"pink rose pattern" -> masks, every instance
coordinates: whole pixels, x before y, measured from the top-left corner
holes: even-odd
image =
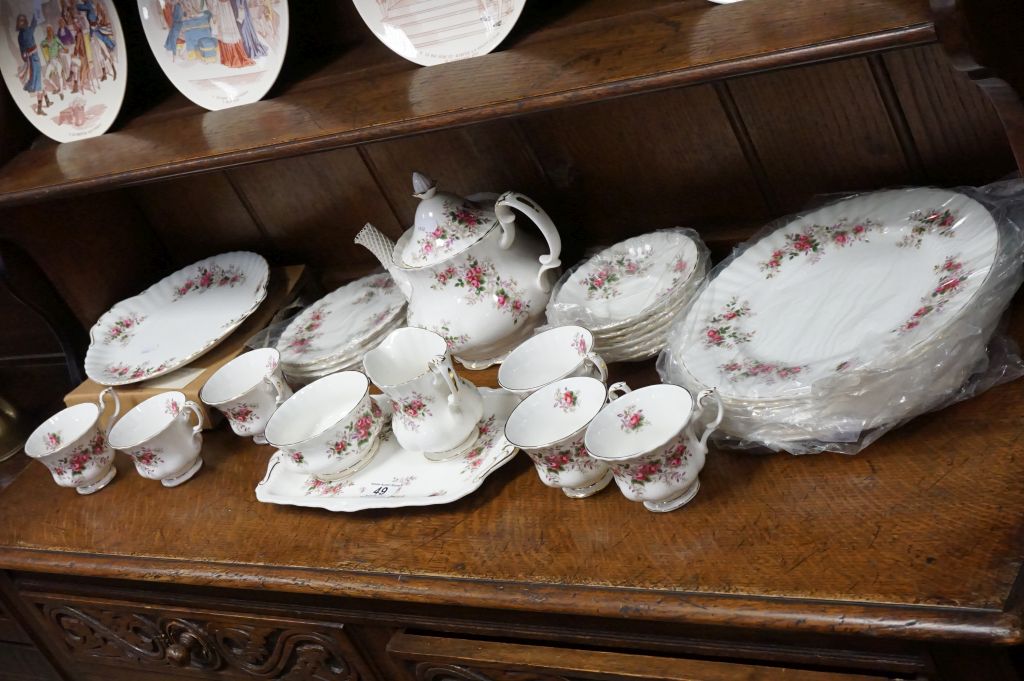
[[[418,431],[423,420],[432,415],[427,398],[420,393],[415,391],[400,401],[392,400],[392,404],[394,415],[401,420],[404,426],[412,431]]]
[[[174,290],[173,300],[178,300],[191,293],[201,293],[214,288],[233,287],[246,280],[246,276],[236,264],[225,268],[215,263],[209,266],[199,266],[193,274],[182,284]]]
[[[906,334],[920,325],[922,320],[933,313],[942,311],[945,306],[963,290],[963,285],[970,275],[964,271],[964,264],[955,256],[948,256],[943,262],[933,268],[938,277],[937,283],[926,295],[922,297],[920,307],[902,324],[892,331],[900,335]]]
[[[844,248],[855,243],[868,241],[867,237],[870,231],[879,227],[878,223],[868,220],[851,223],[846,217],[831,226],[817,224],[803,227],[800,231],[784,235],[785,244],[771,253],[769,259],[759,264],[761,271],[765,272],[765,279],[773,278],[781,269],[783,262],[799,258],[808,258],[811,263],[817,262],[830,248]]]
[[[336,439],[328,444],[328,454],[342,459],[351,453],[359,452],[370,440],[374,430],[380,431],[378,425],[382,417],[382,411],[375,401],[371,400],[370,407],[354,420],[349,422],[341,433],[335,433]]]
[[[727,376],[729,381],[735,383],[742,379],[756,379],[757,383],[772,384],[777,380],[784,380],[796,377],[807,370],[807,366],[792,366],[769,362],[764,362],[752,359],[746,359],[742,361],[733,361],[722,364],[718,368]]]
[[[249,403],[240,403],[224,412],[226,417],[234,424],[238,426],[240,430],[247,431],[250,429],[256,417],[256,409],[257,405]]]
[[[579,399],[578,391],[574,391],[566,388],[556,388],[554,406],[559,409],[564,413],[571,413],[577,408]]]
[[[136,313],[130,313],[112,322],[113,323],[106,331],[102,342],[107,345],[116,342],[123,346],[127,344],[133,335],[138,326],[146,319],[146,316]]]
[[[615,254],[596,258],[588,266],[592,271],[584,279],[588,300],[603,299],[612,299],[622,294],[618,286],[624,278],[644,275],[650,268],[650,263],[635,259],[628,254]]]
[[[90,441],[73,449],[68,456],[58,459],[52,468],[53,473],[60,478],[73,480],[83,475],[86,467],[92,464],[102,469],[110,462],[111,453],[106,443],[105,436],[101,433],[96,433]]]
[[[625,480],[632,491],[637,494],[642,493],[645,486],[652,483],[661,482],[677,485],[686,481],[687,475],[684,469],[691,456],[684,441],[681,437],[665,454],[660,457],[631,463],[615,463],[609,464],[614,474],[619,480]]]
[[[617,414],[620,422],[620,427],[623,432],[630,433],[634,433],[639,431],[649,424],[642,410],[634,406],[628,406],[621,412]]]
[[[561,473],[571,470],[581,470],[588,471],[596,469],[600,463],[589,456],[582,437],[564,447],[554,450],[548,450],[541,452],[527,452],[531,459],[542,468],[546,479],[553,484],[557,484]]]
[[[129,452],[136,464],[150,474],[154,473],[157,466],[164,463],[163,459],[158,455],[162,453],[162,449],[154,449],[147,447],[143,447]]]
[[[456,352],[467,344],[470,339],[468,334],[457,334],[452,331],[450,321],[442,319],[439,325],[426,328],[443,337],[450,352]]]
[[[909,216],[909,220],[914,223],[909,234],[904,236],[897,245],[901,247],[921,248],[925,234],[936,234],[943,237],[952,238],[955,232],[955,225],[958,219],[958,215],[950,210],[931,209],[916,211]]]
[[[133,366],[122,362],[108,365],[104,369],[104,375],[108,378],[115,380],[121,380],[126,378],[135,380],[147,378],[161,372],[165,371],[169,365],[173,364],[176,360],[172,358],[156,366],[152,366],[147,363]]]
[[[47,452],[52,452],[60,448],[62,442],[62,438],[59,432],[50,432],[45,435],[43,439],[44,441],[44,446]]]
[[[427,262],[438,254],[445,256],[457,251],[456,244],[462,240],[476,236],[478,229],[486,220],[479,206],[473,202],[465,201],[457,205],[444,200],[439,221],[434,230],[420,237],[419,250],[414,256],[415,264]]]
[[[740,344],[748,342],[752,339],[754,332],[744,332],[738,325],[739,319],[752,316],[751,309],[747,301],[740,302],[737,297],[733,297],[726,304],[722,312],[709,318],[703,332],[704,345],[709,348],[716,347],[730,349]]]
[[[164,412],[170,415],[175,417],[179,415],[181,407],[177,401],[178,400],[170,399],[165,404]]]
[[[449,286],[464,289],[467,295],[463,298],[467,304],[472,305],[488,300],[500,312],[511,315],[514,323],[528,316],[531,303],[524,299],[522,291],[516,279],[503,279],[498,276],[494,264],[487,260],[468,258],[458,267],[451,265],[436,274],[432,289],[441,290]]]
[[[496,416],[492,415],[478,423],[478,439],[473,449],[465,455],[461,474],[475,474],[482,470],[487,471],[490,466],[484,466],[483,463],[493,461],[490,455],[502,452],[500,448],[496,451],[492,451],[495,442],[501,434],[501,429],[496,427]]]
[[[306,482],[305,494],[308,496],[337,496],[345,490],[354,486],[355,482],[350,479],[328,482],[322,480],[312,475]]]
[[[322,335],[321,329],[327,316],[331,315],[331,310],[327,309],[325,305],[318,305],[305,312],[302,320],[291,334],[282,338],[283,345],[291,352],[301,354],[311,351],[313,342]]]
[[[572,342],[572,346],[581,357],[586,355],[588,351],[588,343],[583,333],[579,332],[574,335]]]

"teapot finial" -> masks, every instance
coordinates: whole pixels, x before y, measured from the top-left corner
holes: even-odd
[[[436,191],[436,183],[430,177],[418,172],[413,172],[413,179],[414,197],[422,199],[429,199],[433,197]]]

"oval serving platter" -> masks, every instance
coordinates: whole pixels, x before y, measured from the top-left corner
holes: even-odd
[[[112,0],[0,0],[0,70],[11,95],[24,115],[42,133],[59,142],[68,142],[100,135],[107,131],[117,116],[124,98],[127,73],[127,64],[122,27]]]
[[[118,303],[98,320],[90,331],[90,343],[85,360],[85,372],[90,379],[104,385],[125,385],[160,376],[187,364],[214,347],[255,311],[267,294],[268,266],[263,256],[248,252],[231,252],[208,258],[175,272],[138,295]]]

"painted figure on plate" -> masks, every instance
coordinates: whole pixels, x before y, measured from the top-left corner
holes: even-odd
[[[36,114],[45,115],[43,109],[44,105],[50,107],[51,103],[45,92],[43,85],[43,72],[38,48],[35,37],[35,31],[39,18],[34,14],[30,23],[26,15],[22,14],[16,18],[16,28],[19,48],[23,62],[19,75],[25,91],[34,94],[36,101]]]
[[[272,0],[154,0],[168,32],[163,46],[174,62],[181,58],[187,62],[218,63],[229,68],[241,68],[253,66],[257,60],[267,56],[277,40],[277,23],[279,19],[272,6]]]

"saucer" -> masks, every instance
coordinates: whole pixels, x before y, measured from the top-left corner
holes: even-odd
[[[517,397],[503,390],[479,388],[484,403],[477,444],[465,455],[444,461],[429,462],[421,452],[402,449],[389,429],[382,432],[378,452],[366,467],[341,481],[326,482],[315,477],[294,472],[281,464],[284,454],[278,450],[269,460],[266,475],[255,489],[257,500],[266,503],[321,508],[338,512],[350,512],[376,508],[393,508],[451,503],[475,491],[489,475],[512,459],[518,450],[504,438],[504,425],[510,413],[519,401]]]

